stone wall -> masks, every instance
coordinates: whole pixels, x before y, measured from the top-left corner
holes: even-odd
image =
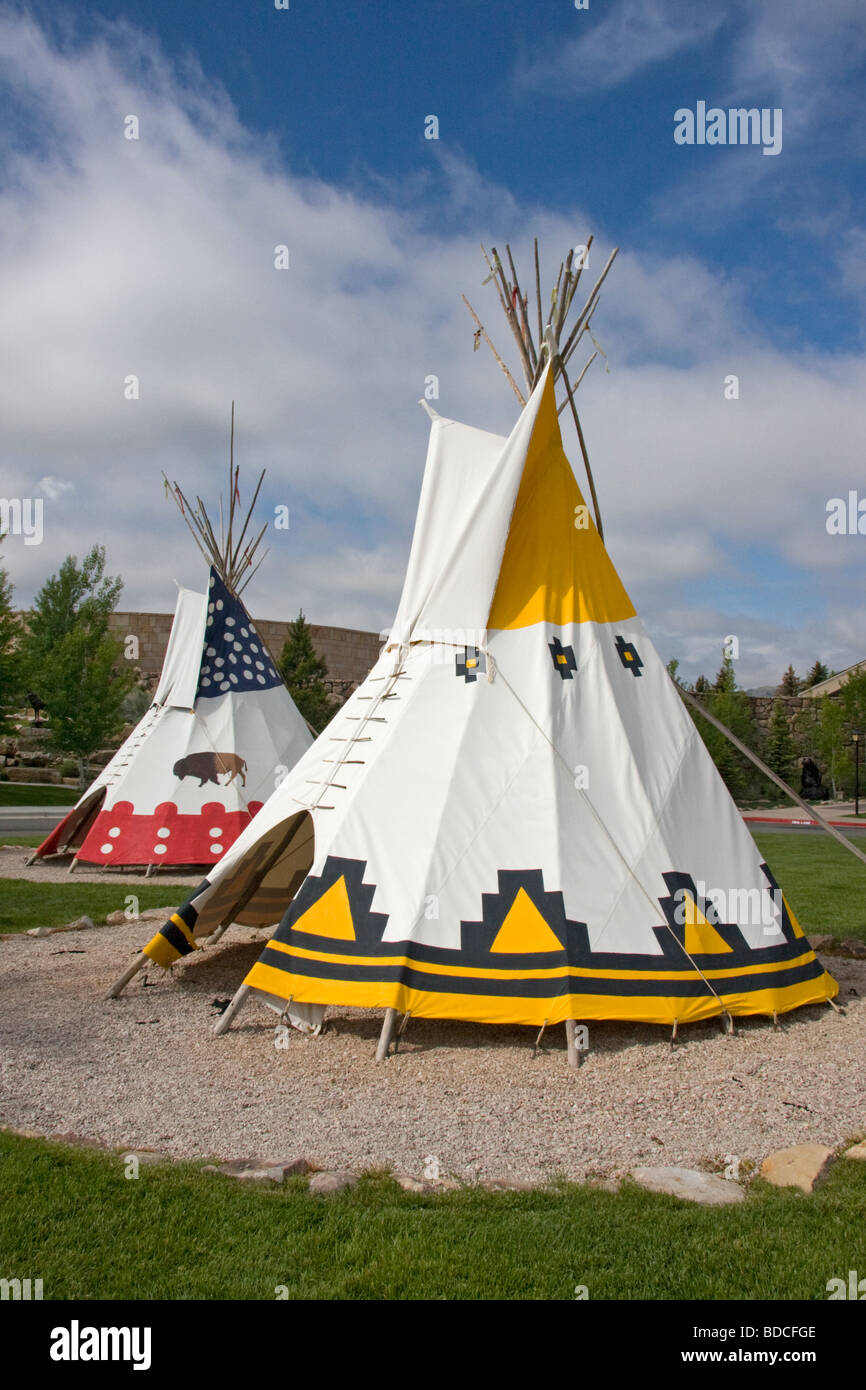
[[[817,718],[818,709],[815,701],[798,696],[758,696],[746,695],[752,714],[758,727],[764,734],[768,734],[776,699],[781,697],[789,725],[793,727],[798,716],[803,709],[812,709]]]
[[[327,662],[329,681],[343,694],[347,694],[364,679],[378,657],[381,643],[377,633],[327,626],[311,625],[312,642],[317,652]],[[110,629],[121,641],[131,634],[137,637],[139,652],[136,663],[149,686],[157,683],[164,657],[174,615],[130,612],[115,612],[110,619]],[[256,629],[267,644],[274,658],[278,658],[288,634],[288,621],[254,620]]]
[[[757,725],[764,733],[768,732],[773,710],[777,696],[748,696]],[[816,702],[799,696],[782,696],[781,698],[789,724],[792,725],[802,710],[810,708],[817,714]]]

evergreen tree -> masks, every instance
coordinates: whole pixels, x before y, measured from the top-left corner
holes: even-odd
[[[797,695],[800,691],[802,683],[795,673],[792,663],[787,669],[780,684],[777,688],[777,695],[788,696]]]
[[[747,746],[755,748],[758,742],[758,731],[748,697],[737,688],[732,658],[725,656],[712,689],[703,675],[695,682],[695,693],[702,693],[704,706]],[[695,713],[695,723],[710,754],[731,795],[738,800],[753,799],[766,791],[766,781],[752,763],[735,749],[726,736]]]
[[[713,689],[718,692],[725,692],[730,693],[736,690],[736,680],[734,672],[733,661],[730,656],[724,655],[722,664],[716,676]]]
[[[22,647],[26,684],[44,700],[49,716],[50,748],[77,757],[82,785],[86,779],[85,760],[123,727],[123,701],[135,682],[134,672],[122,663],[122,643],[111,636],[107,623],[122,590],[122,579],[104,576],[105,548],[94,545],[80,566],[75,556],[67,557],[57,574],[49,578],[37,596]]]
[[[803,683],[803,688],[807,689],[819,683],[829,679],[830,673],[829,669],[821,660],[816,660],[812,667],[809,671]]]
[[[326,661],[317,654],[313,645],[310,627],[301,611],[297,619],[289,624],[288,635],[277,664],[280,672],[299,711],[318,734],[331,719],[337,708],[328,691],[326,683],[328,673]]]
[[[774,703],[769,729],[765,760],[769,767],[784,780],[790,783],[793,774],[796,754],[794,742],[782,698],[777,698]]]
[[[21,631],[12,607],[12,589],[6,569],[0,565],[0,732],[7,732],[9,727],[6,710],[17,705],[22,697],[21,661],[19,647]],[[0,543],[6,537],[0,536]]]

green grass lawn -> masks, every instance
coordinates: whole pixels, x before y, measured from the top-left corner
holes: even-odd
[[[76,787],[52,784],[24,784],[4,781],[0,781],[0,806],[50,806],[73,805],[81,798],[81,790]]]
[[[712,1209],[648,1194],[629,1183],[618,1195],[573,1185],[532,1193],[491,1194],[474,1189],[431,1195],[405,1195],[387,1178],[370,1176],[349,1192],[330,1198],[310,1198],[301,1179],[267,1191],[199,1173],[197,1164],[142,1167],[138,1180],[126,1180],[121,1158],[0,1133],[0,1275],[42,1278],[46,1299],[273,1299],[277,1285],[286,1285],[292,1299],[572,1299],[576,1285],[586,1285],[591,1299],[826,1300],[826,1281],[866,1267],[866,1163],[837,1162],[826,1184],[810,1197],[757,1182],[739,1207]],[[754,835],[805,928],[864,937],[866,870],[832,842],[806,833]],[[185,892],[169,885],[54,883],[0,881],[0,931],[60,923],[85,913],[98,920],[135,892],[142,907],[164,905]]]
[[[5,835],[0,829],[0,844],[6,845],[36,848],[43,842],[48,832],[22,835]]]
[[[824,1186],[811,1196],[757,1184],[741,1206],[712,1209],[649,1194],[630,1184],[617,1195],[574,1185],[530,1193],[491,1194],[475,1189],[432,1195],[405,1195],[386,1177],[369,1177],[338,1197],[309,1197],[300,1179],[266,1191],[200,1173],[195,1165],[141,1167],[138,1180],[127,1180],[120,1157],[0,1134],[0,1263],[4,1276],[43,1278],[45,1299],[273,1299],[280,1284],[298,1299],[573,1299],[575,1285],[586,1285],[590,1299],[827,1299],[826,1281],[866,1267],[866,1163],[838,1161]]]
[[[811,832],[765,833],[753,831],[754,838],[804,930],[866,939],[866,868],[828,836]],[[866,852],[866,838],[858,834],[855,843]]]
[[[804,832],[756,833],[754,837],[803,927],[810,932],[825,932],[842,937],[866,937],[866,869],[827,837]],[[178,887],[141,884],[96,885],[72,881],[64,884],[16,880],[0,880],[0,932],[21,931],[32,927],[61,925],[85,914],[97,921],[124,904],[125,895],[135,892],[142,908],[182,901],[187,891]],[[16,837],[21,844],[41,843],[39,837]]]
[[[103,921],[108,914],[126,907],[125,899],[130,895],[137,896],[140,910],[182,902],[190,890],[174,885],[161,885],[120,883],[112,884],[35,882],[30,880],[0,879],[0,932],[20,932],[36,927],[61,926],[86,914],[96,923]]]

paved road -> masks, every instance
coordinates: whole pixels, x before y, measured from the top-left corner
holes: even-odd
[[[782,822],[776,823],[769,821],[747,822],[747,826],[752,832],[763,834],[797,833],[826,835],[826,831],[820,824],[810,824],[794,825]],[[866,825],[835,826],[843,835],[856,837],[866,833]]]
[[[0,807],[0,840],[4,833],[10,835],[48,833],[69,810],[70,806],[60,806]],[[808,833],[825,833],[820,825],[793,825],[787,822],[774,823],[769,819],[747,822],[750,829],[762,833],[789,833],[793,831]],[[843,833],[857,835],[866,834],[866,823],[859,825],[839,826]]]
[[[48,833],[71,808],[67,806],[26,806],[0,807],[0,837],[5,833],[10,835],[44,833]]]

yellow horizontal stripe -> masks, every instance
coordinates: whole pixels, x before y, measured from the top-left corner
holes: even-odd
[[[560,1023],[571,1017],[580,1021],[622,1020],[666,1024],[697,1021],[719,1015],[723,1007],[734,1016],[767,1015],[786,1012],[802,1005],[822,1002],[838,994],[838,985],[825,973],[817,979],[777,989],[721,996],[721,1003],[709,996],[688,999],[571,994],[548,1000],[425,992],[397,983],[332,981],[292,975],[257,961],[244,983],[278,998],[323,1005],[369,1008],[395,1008],[402,1012],[411,1011],[413,1018],[440,1018],[470,1022],[536,1025]]]
[[[275,940],[268,942],[269,949],[311,960],[337,964],[374,966],[405,966],[422,973],[470,978],[513,980],[515,973],[526,979],[557,979],[570,974],[579,978],[593,979],[597,978],[631,980],[648,978],[648,972],[643,970],[608,970],[585,967],[570,968],[566,966],[514,970],[422,963],[406,956],[393,957],[383,956],[362,957],[316,951]],[[652,980],[687,980],[699,975],[709,980],[723,979],[733,976],[753,975],[795,968],[811,960],[814,953],[809,949],[795,960],[698,972],[692,968],[677,970],[652,972]]]
[[[180,953],[158,932],[143,949],[143,953],[155,963],[166,969],[180,959]]]

